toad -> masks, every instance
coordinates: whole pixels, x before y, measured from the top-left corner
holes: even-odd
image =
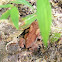
[[[40,36],[40,30],[39,31],[38,22],[37,21],[35,21],[30,25],[29,32],[27,34],[26,33],[23,39],[21,38],[19,44],[20,44],[20,47],[23,47],[24,44],[26,46],[26,48],[29,48],[29,50],[34,50],[34,49],[37,49],[39,47],[39,45],[42,45],[42,41],[37,41],[37,38],[41,39],[41,36]],[[25,40],[23,41],[23,39]],[[22,40],[22,41],[21,40]],[[25,41],[25,42],[24,41]]]

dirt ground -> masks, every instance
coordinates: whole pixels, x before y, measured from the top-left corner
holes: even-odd
[[[21,29],[17,30],[16,29],[13,25],[8,22],[10,20],[0,20],[0,62],[62,62],[62,0],[50,0],[51,5],[52,9],[52,23],[50,36],[48,42],[48,46],[46,49],[45,46],[44,46],[42,41],[43,41],[41,36],[40,35],[40,31],[38,25],[37,20],[33,22],[30,26],[25,29]],[[17,5],[18,7],[18,9],[20,13],[20,22],[22,21],[21,18],[26,16],[28,15],[36,12],[36,0],[26,0],[35,8],[34,12],[29,8],[24,5]],[[1,15],[1,14],[5,12],[7,9],[0,8],[0,17]]]

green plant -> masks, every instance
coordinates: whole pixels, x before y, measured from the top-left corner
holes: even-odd
[[[33,14],[27,16],[23,18],[24,22],[24,25],[20,26],[24,28],[25,27],[28,25],[29,25],[34,21],[37,19],[38,21],[39,26],[40,30],[40,32],[42,36],[44,43],[45,46],[47,46],[47,42],[49,37],[51,22],[52,22],[51,11],[51,7],[49,1],[50,0],[44,0],[46,1],[42,0],[37,0],[37,12]],[[15,1],[10,1],[9,4],[4,5],[0,5],[0,8],[11,8],[8,10],[3,14],[2,15],[0,18],[1,19],[7,19],[9,15],[14,25],[18,30],[19,26],[19,23],[18,25],[19,21],[19,12],[17,8],[18,7],[16,7],[12,4],[11,3],[19,4],[23,4],[28,6],[29,7],[34,10],[30,3],[29,3],[25,0],[13,0]]]
[[[11,4],[1,5],[0,4],[0,8],[11,8],[9,9],[4,13],[2,15],[0,18],[1,19],[6,19],[10,16],[11,19],[14,25],[18,30],[19,28],[19,23],[18,25],[19,21],[19,12],[17,7],[16,7],[12,4],[10,3],[22,4],[24,4],[29,7],[33,9],[33,8],[27,1],[23,0],[16,0],[8,2]]]
[[[44,44],[46,47],[47,45],[47,41],[49,37],[50,29],[51,24],[52,20],[51,13],[51,7],[49,1],[50,0],[37,0],[37,17],[38,21],[41,34],[43,38]]]
[[[50,39],[48,39],[52,42],[51,43],[58,41],[59,38],[60,40],[61,34],[59,33],[53,33],[50,37]]]

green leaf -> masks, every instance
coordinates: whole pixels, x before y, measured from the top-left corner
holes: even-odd
[[[32,5],[28,2],[25,0],[15,0],[10,2],[11,3],[22,4],[23,4],[33,9]]]
[[[53,42],[59,41],[58,40],[61,36],[61,34],[59,33],[53,33],[50,37],[50,41]]]
[[[37,17],[40,30],[43,40],[45,46],[47,47],[47,42],[49,37],[51,24],[52,23],[52,19],[51,8],[49,1],[50,0],[37,0]]]
[[[36,14],[32,14],[27,16],[21,19],[24,20],[24,25],[21,26],[22,28],[26,28],[28,26],[34,21],[37,19],[37,15]]]
[[[7,10],[5,13],[4,12],[0,18],[1,19],[7,19],[8,18],[10,14],[10,10]]]
[[[19,23],[18,25],[19,21],[19,12],[17,8],[15,7],[13,7],[10,12],[10,16],[13,23],[16,28],[19,29]]]
[[[11,4],[7,4],[5,5],[0,5],[0,8],[8,8],[13,6]]]

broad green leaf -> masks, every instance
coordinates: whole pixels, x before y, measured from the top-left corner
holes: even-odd
[[[21,19],[24,20],[24,25],[21,26],[22,28],[26,28],[28,26],[34,21],[37,19],[37,15],[36,14],[32,14],[27,16]]]
[[[8,8],[13,6],[11,4],[7,4],[5,5],[0,5],[0,8]]]
[[[1,19],[7,19],[8,18],[10,14],[10,10],[7,10],[5,13],[4,12],[0,18]]]
[[[10,12],[10,16],[13,23],[16,28],[19,29],[19,23],[18,25],[19,21],[19,12],[17,8],[15,7],[13,7]]]
[[[50,41],[53,42],[59,41],[58,40],[61,36],[61,34],[59,33],[53,33],[50,37]]]
[[[28,2],[25,0],[15,0],[10,2],[11,3],[22,4],[23,4],[33,9],[32,5]]]
[[[52,19],[51,15],[52,17],[51,11],[51,7],[49,1],[50,0],[37,0],[37,17],[40,30],[43,40],[45,46],[47,47],[47,43],[49,42],[47,42],[49,37],[51,24],[52,20]]]

